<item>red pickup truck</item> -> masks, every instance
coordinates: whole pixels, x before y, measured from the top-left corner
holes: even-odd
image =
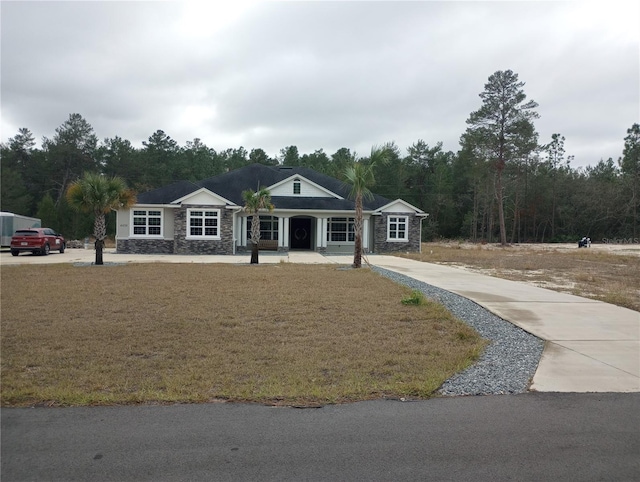
[[[49,228],[31,228],[29,229],[17,230],[12,237],[10,247],[12,256],[18,256],[21,251],[28,251],[34,254],[48,255],[51,250],[59,251],[61,254],[64,253],[66,246],[65,239],[59,234]]]

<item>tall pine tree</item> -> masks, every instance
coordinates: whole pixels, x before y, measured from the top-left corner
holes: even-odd
[[[487,152],[495,174],[495,193],[498,209],[501,245],[506,245],[506,232],[505,223],[503,173],[508,163],[527,157],[536,149],[538,136],[532,121],[539,115],[533,110],[539,105],[532,100],[525,102],[526,96],[523,90],[524,82],[518,82],[518,75],[510,70],[496,72],[490,76],[481,95],[482,105],[479,110],[471,113],[468,121],[467,138],[475,139],[477,150]]]

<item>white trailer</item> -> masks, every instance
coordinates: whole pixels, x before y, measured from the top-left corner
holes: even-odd
[[[1,247],[10,247],[11,238],[16,230],[37,227],[41,227],[41,219],[29,217],[7,212],[0,212],[0,225]]]

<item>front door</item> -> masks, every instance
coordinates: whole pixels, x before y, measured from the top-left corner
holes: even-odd
[[[311,250],[311,218],[290,218],[290,249]]]

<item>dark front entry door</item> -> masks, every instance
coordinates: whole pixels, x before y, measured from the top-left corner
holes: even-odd
[[[302,249],[311,250],[311,219],[307,218],[290,218],[290,249]]]

